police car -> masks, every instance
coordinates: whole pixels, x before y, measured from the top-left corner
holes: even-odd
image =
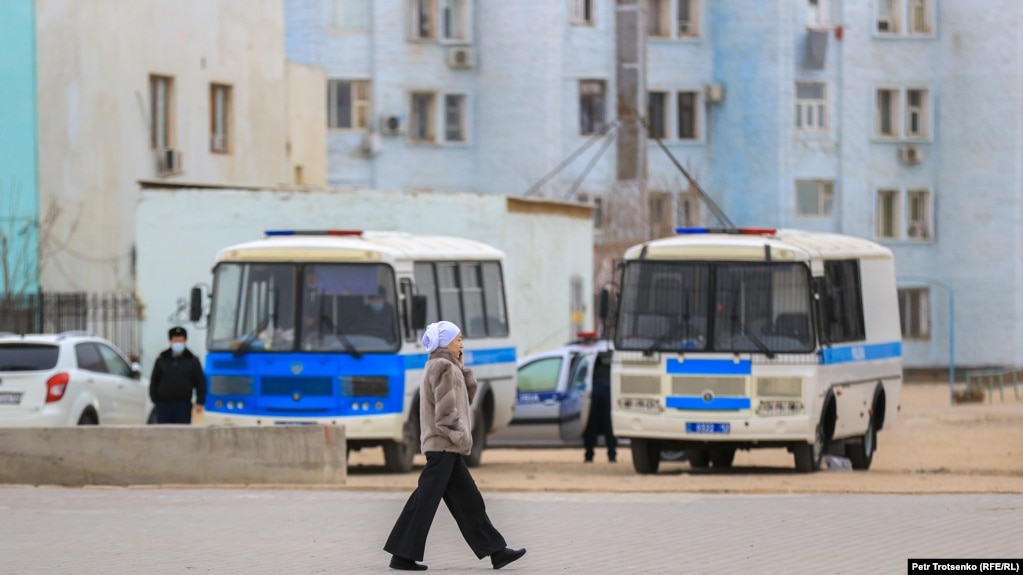
[[[550,446],[583,446],[583,434],[589,417],[593,371],[599,353],[613,350],[612,341],[598,339],[596,332],[579,333],[577,340],[556,349],[527,356],[518,361],[516,405],[513,419],[507,428],[487,437],[488,446]]]

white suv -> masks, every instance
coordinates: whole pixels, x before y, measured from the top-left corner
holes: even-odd
[[[124,354],[109,341],[85,332],[68,332],[58,335],[50,334],[28,335],[0,334],[0,427],[40,427],[109,424],[144,424],[151,420],[152,405],[148,395],[148,383],[141,378],[138,365],[129,363]]]

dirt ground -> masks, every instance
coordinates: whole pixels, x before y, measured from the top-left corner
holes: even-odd
[[[662,462],[658,474],[641,476],[634,472],[628,448],[619,452],[618,463],[610,464],[599,450],[594,464],[584,464],[582,449],[486,449],[481,466],[471,471],[483,491],[767,493],[1023,493],[1023,400],[1017,400],[1010,388],[1003,403],[996,392],[994,402],[950,405],[948,384],[906,384],[903,389],[900,417],[896,425],[878,433],[878,447],[870,471],[823,471],[811,474],[796,474],[792,455],[781,448],[737,452],[732,470],[693,470],[686,462]],[[384,473],[382,449],[368,449],[350,454],[347,489],[411,491],[425,459],[418,455],[415,472],[397,475]]]

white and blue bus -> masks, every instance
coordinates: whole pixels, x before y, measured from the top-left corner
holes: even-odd
[[[638,473],[656,473],[662,450],[685,450],[692,467],[731,467],[737,449],[784,447],[792,453],[798,472],[817,471],[826,452],[847,456],[855,469],[869,469],[877,446],[877,432],[895,422],[900,401],[902,377],[900,318],[892,253],[888,249],[867,240],[835,234],[766,229],[679,229],[677,235],[632,246],[625,254],[615,338],[612,418],[615,435],[630,439],[634,465]]]
[[[507,426],[513,415],[515,397],[516,351],[511,334],[503,270],[504,253],[488,245],[466,239],[390,232],[331,231],[271,231],[261,240],[225,247],[217,255],[209,306],[206,369],[209,384],[204,419],[211,425],[278,425],[301,424],[344,425],[348,449],[382,446],[388,471],[407,472],[420,448],[418,389],[427,354],[419,342],[425,325],[442,318],[462,327],[465,362],[476,374],[480,386],[473,405],[473,453],[467,457],[469,465],[479,465],[487,434]],[[202,290],[196,287],[192,295],[192,318],[201,318]]]

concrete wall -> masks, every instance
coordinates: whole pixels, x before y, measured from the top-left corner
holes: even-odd
[[[64,486],[166,484],[193,485],[266,485],[270,484],[343,485],[346,480],[346,441],[343,427],[321,426],[261,427],[233,427],[161,426],[91,426],[71,428],[0,428],[0,457],[5,462],[0,468],[0,484],[57,485]]]
[[[327,182],[327,132],[324,70],[315,67],[289,62],[286,65],[287,80],[288,134],[287,152],[289,163],[289,182],[293,185],[314,186],[325,187]]]
[[[39,110],[40,188],[43,204],[52,201],[62,210],[52,232],[41,280],[49,290],[134,290],[133,253],[138,180],[158,180],[155,157],[149,140],[149,75],[173,76],[173,144],[183,155],[183,173],[166,179],[205,185],[276,185],[288,181],[283,15],[282,0],[207,0],[110,2],[106,0],[37,0]],[[228,84],[233,88],[229,154],[210,152],[210,83]]]
[[[37,171],[37,163],[35,23],[34,0],[11,0],[3,5],[3,15],[0,19],[0,294],[31,292],[36,290],[38,283],[39,201]]]
[[[265,229],[344,229],[389,230],[468,237],[506,251],[506,278],[512,329],[520,355],[560,345],[572,338],[571,283],[574,276],[583,280],[583,294],[592,294],[593,234],[590,209],[579,206],[546,202],[532,202],[500,196],[457,193],[407,193],[370,190],[283,191],[143,190],[138,208],[138,292],[146,308],[141,337],[143,367],[147,374],[156,355],[167,346],[167,328],[188,322],[184,307],[191,286],[212,281],[211,271],[216,253],[225,246],[263,237]],[[205,331],[190,326],[189,348],[198,354],[205,355]],[[587,309],[582,323],[587,330],[593,328],[592,310]]]

